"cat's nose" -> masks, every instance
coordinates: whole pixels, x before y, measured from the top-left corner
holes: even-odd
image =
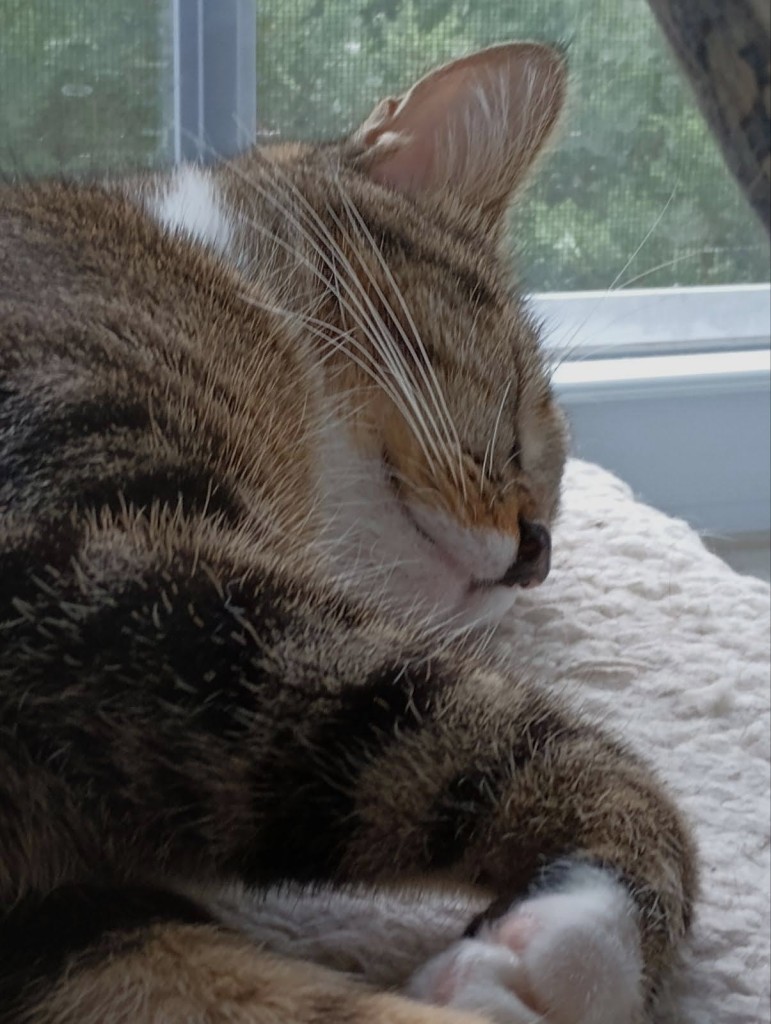
[[[551,540],[549,531],[540,524],[520,518],[519,522],[520,538],[517,558],[498,582],[499,585],[528,587],[537,585],[545,580],[550,568]]]

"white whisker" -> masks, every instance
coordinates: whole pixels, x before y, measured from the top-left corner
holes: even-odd
[[[400,386],[401,401],[395,402],[421,446],[428,465],[433,465],[434,458],[439,457],[439,451],[429,432],[425,428],[422,406],[412,389],[404,388],[398,360],[393,359],[393,352],[386,352],[378,342],[382,340],[372,326],[372,313],[377,313],[348,260],[316,213],[300,194],[299,198],[310,210],[337,258],[341,261],[350,274],[350,283],[345,277],[340,277],[333,262],[319,247],[307,230],[297,219],[287,207],[279,205],[278,198],[251,181],[251,186],[283,213],[310,243],[313,249],[332,273],[336,284],[332,285],[332,289],[342,308],[346,308],[356,324],[372,344],[375,352],[380,352],[385,358],[394,383]],[[329,288],[330,282],[306,259],[307,264],[316,277]],[[365,309],[353,290],[352,285],[356,286],[367,303],[370,310]],[[339,284],[345,288],[347,296],[345,300],[339,290]],[[409,404],[411,413],[406,415],[405,402]],[[275,241],[283,245],[283,240],[273,234]],[[394,391],[391,387],[388,392],[393,401]],[[340,346],[341,351],[349,354],[345,346]],[[262,225],[252,224],[258,230],[262,230]],[[428,451],[428,446],[433,450],[433,458]],[[295,257],[300,255],[293,251]]]
[[[502,396],[494,426],[493,433],[487,448],[486,455],[489,453],[490,457],[488,466],[483,460],[482,471],[482,477],[483,483],[492,468],[492,463],[494,456],[494,450],[498,431],[505,404],[511,389],[513,382],[510,378],[505,388]]]
[[[397,299],[412,333],[412,338],[408,337],[402,324],[368,268],[366,270],[370,278],[409,351],[418,365],[431,399],[444,421],[444,428],[450,441],[454,443],[461,466],[461,481],[465,484],[463,476],[460,440],[449,410],[445,396],[409,308],[389,266],[366,223],[353,202],[340,186],[339,191],[350,217],[354,219],[367,240]]]

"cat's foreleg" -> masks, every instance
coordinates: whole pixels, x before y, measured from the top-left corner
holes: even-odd
[[[585,958],[586,937],[606,934],[619,943],[633,921],[630,962],[642,958],[628,1002],[639,992],[650,1003],[688,925],[694,888],[693,852],[681,818],[644,765],[621,746],[532,688],[456,660],[404,656],[399,639],[338,604],[267,580],[218,580],[195,559],[168,584],[169,568],[149,570],[144,587],[132,586],[112,594],[106,630],[99,591],[89,606],[79,584],[59,579],[60,593],[41,592],[38,612],[14,620],[4,649],[16,674],[7,680],[7,745],[21,748],[14,773],[0,773],[0,903],[12,905],[27,894],[88,877],[169,878],[208,884],[237,876],[249,884],[350,882],[472,886],[498,899],[498,930],[469,939],[486,964],[495,966],[498,995],[517,978],[551,977],[549,991],[536,991],[531,1006],[549,1005],[559,977],[578,977],[577,988],[597,1008],[604,978],[586,965],[611,962],[610,953]],[[476,973],[451,969],[428,996],[457,1005]],[[591,1019],[573,997],[560,1023],[626,1024],[621,1014]],[[582,923],[569,941],[544,902],[548,891],[564,900],[555,919]],[[59,608],[64,600],[78,603],[79,629],[71,629]],[[57,644],[38,642],[38,620],[57,633]],[[573,956],[559,962],[552,956],[564,939]],[[518,905],[537,897],[536,909]]]
[[[362,769],[356,790],[355,814],[358,825],[350,836],[342,862],[352,877],[440,879],[483,886],[497,897],[485,921],[413,979],[412,992],[457,1006],[486,1006],[480,990],[491,984],[486,972],[517,977],[516,990],[536,1013],[566,1024],[624,1024],[643,1019],[674,960],[689,923],[696,882],[693,846],[681,816],[642,762],[595,727],[582,722],[545,695],[478,670],[468,669],[461,678],[434,668],[435,702],[417,711],[421,723],[398,722],[391,743]],[[394,685],[419,688],[407,671]]]

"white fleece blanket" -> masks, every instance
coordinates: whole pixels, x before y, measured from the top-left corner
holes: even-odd
[[[636,501],[627,485],[595,466],[573,460],[568,469],[564,491],[564,510],[554,538],[554,571],[544,586],[521,597],[506,628],[513,658],[564,691],[571,692],[655,763],[695,826],[703,865],[702,894],[688,963],[677,1002],[663,1019],[668,1024],[767,1024],[771,1018],[770,772],[769,768],[771,608],[768,584],[736,573],[705,548],[692,528]]]

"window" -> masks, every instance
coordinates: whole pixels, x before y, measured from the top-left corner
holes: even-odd
[[[356,0],[269,0],[258,5],[259,124],[261,132],[296,137],[333,136],[348,130],[381,96],[397,92],[430,65],[477,47],[512,38],[568,39],[573,80],[570,109],[559,149],[546,164],[512,227],[513,240],[523,248],[523,268],[532,291],[557,291],[766,281],[769,273],[765,236],[726,170],[644,0]]]
[[[4,0],[0,13],[0,169],[6,173],[80,173],[158,165],[237,149],[257,131],[259,137],[330,137],[348,130],[383,95],[398,91],[430,65],[476,47],[511,38],[568,39],[573,79],[571,104],[562,140],[512,219],[510,234],[526,285],[546,323],[556,359],[565,359],[555,377],[573,421],[577,450],[617,471],[653,502],[712,530],[769,529],[768,424],[769,255],[767,238],[729,175],[644,0],[260,0],[156,0],[129,6],[116,0]]]
[[[80,174],[125,167],[150,166],[166,158],[171,90],[170,30],[164,3],[125,4],[109,0],[4,0],[0,7],[0,172],[6,175]]]

